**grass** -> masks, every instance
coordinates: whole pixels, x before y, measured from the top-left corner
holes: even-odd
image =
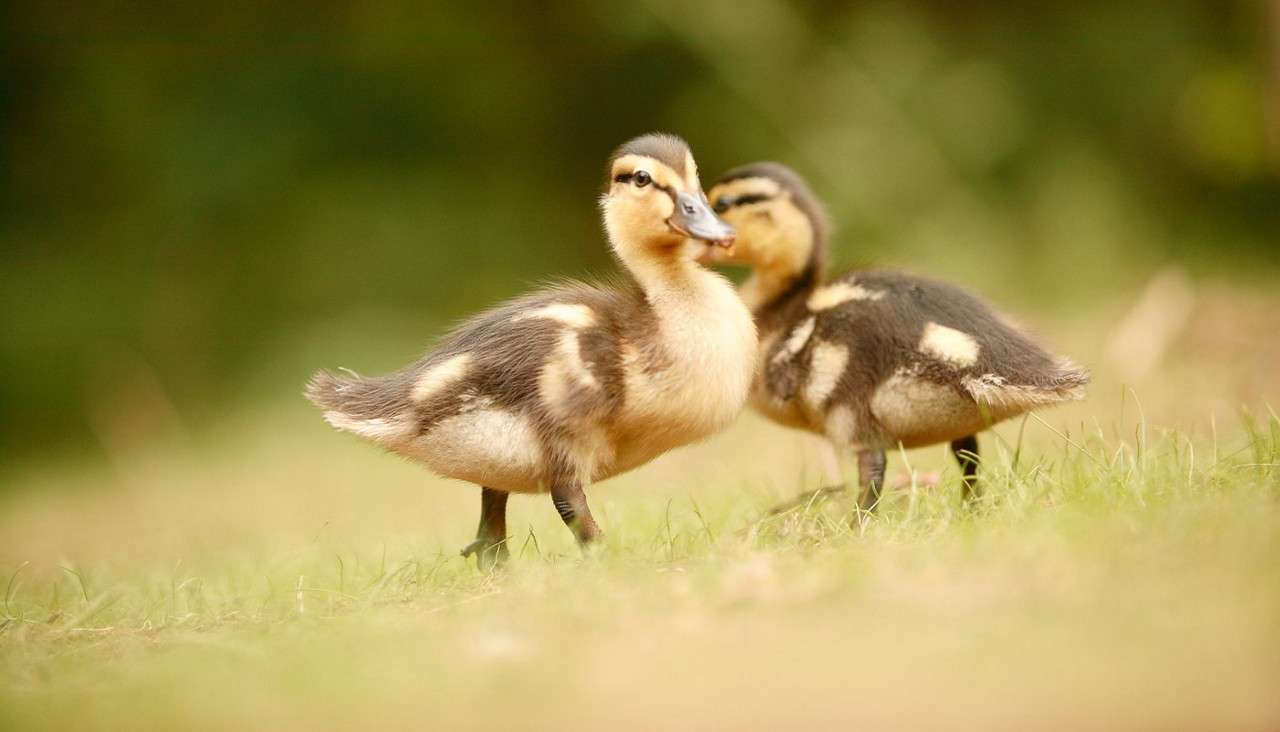
[[[850,523],[848,502],[837,500],[770,517],[767,508],[815,482],[803,439],[749,418],[710,444],[671,454],[647,468],[594,489],[589,495],[608,536],[603,550],[582,558],[543,496],[512,500],[513,563],[507,571],[484,575],[456,555],[473,530],[479,504],[474,489],[441,481],[320,427],[306,412],[261,415],[199,446],[130,452],[105,468],[32,468],[0,500],[0,728],[632,728],[921,727],[1275,729],[1280,720],[1280,419],[1271,413],[1165,431],[1135,417],[1132,401],[1102,428],[1080,406],[984,435],[985,498],[974,510],[960,505],[958,475],[939,449],[899,455],[892,470],[906,486],[891,493],[880,514]],[[920,479],[931,466],[942,469],[936,488]]]

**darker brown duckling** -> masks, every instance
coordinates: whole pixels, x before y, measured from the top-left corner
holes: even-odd
[[[895,270],[864,269],[826,278],[828,224],[823,208],[802,178],[784,165],[766,162],[743,166],[727,172],[709,191],[716,211],[739,231],[734,251],[710,254],[711,261],[750,266],[753,272],[738,290],[756,320],[761,344],[750,404],[773,421],[823,435],[837,452],[856,451],[862,488],[860,506],[869,510],[879,503],[887,449],[948,443],[962,468],[966,496],[975,495],[979,452],[976,434],[995,423],[1034,409],[1082,397],[1090,376],[1066,360],[1051,355],[982,300],[954,285]]]

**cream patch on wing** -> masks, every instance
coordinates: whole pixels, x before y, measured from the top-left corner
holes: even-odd
[[[816,289],[807,300],[807,308],[812,311],[820,311],[829,309],[854,300],[880,300],[884,295],[884,291],[869,290],[855,283],[839,282]]]
[[[416,402],[421,402],[429,398],[445,388],[461,379],[466,373],[471,363],[472,357],[470,353],[462,353],[451,357],[427,369],[416,381],[411,392],[411,399]]]
[[[541,471],[542,454],[535,430],[525,417],[503,409],[483,407],[441,420],[425,434],[415,439],[407,450],[437,472],[447,477],[505,490],[528,491],[538,490],[536,480]]]
[[[793,330],[772,360],[776,363],[781,362],[793,357],[802,350],[812,335],[816,324],[816,318],[809,317]]]
[[[579,329],[590,328],[596,324],[595,312],[586,305],[578,303],[552,303],[518,314],[512,318],[513,322],[531,319],[550,319],[572,328]]]
[[[844,345],[820,341],[815,344],[811,358],[809,378],[804,390],[804,401],[811,408],[817,410],[823,405],[834,390],[845,370],[849,359],[848,348]]]
[[[957,367],[967,367],[976,364],[980,348],[972,335],[930,321],[925,327],[918,349],[920,352]]]
[[[588,388],[597,388],[599,385],[588,364],[583,361],[578,336],[573,333],[563,333],[560,342],[560,353],[565,370],[577,383]]]
[[[562,333],[557,347],[541,370],[539,381],[539,390],[543,403],[558,411],[567,412],[571,406],[571,398],[575,388],[595,389],[599,387],[599,383],[588,364],[583,361],[579,341],[576,333],[572,331]]]

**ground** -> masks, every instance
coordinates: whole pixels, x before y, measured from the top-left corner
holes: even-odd
[[[617,728],[1081,728],[1276,729],[1280,722],[1280,421],[1263,400],[1244,404],[1209,397],[1194,371],[1171,364],[1147,394],[1101,378],[1089,400],[983,434],[985,498],[974,508],[960,504],[958,474],[941,447],[894,455],[889,473],[898,484],[879,515],[855,517],[847,498],[769,516],[769,507],[819,483],[817,461],[806,438],[747,415],[727,433],[590,490],[589,497],[608,538],[596,553],[581,557],[546,496],[518,496],[511,501],[512,565],[488,575],[457,555],[473,533],[480,503],[475,488],[441,480],[327,427],[301,403],[243,414],[193,438],[116,439],[109,465],[32,464],[16,471],[0,500],[0,728]]]

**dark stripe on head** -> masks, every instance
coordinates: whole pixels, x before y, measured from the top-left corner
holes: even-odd
[[[716,213],[723,213],[729,210],[729,209],[773,200],[773,196],[761,194],[750,194],[737,197],[722,196],[718,198],[714,205],[714,209]]]
[[[659,183],[654,179],[645,185],[652,185],[654,188],[663,192],[672,200],[673,204],[677,203],[677,194],[675,190],[669,186]],[[622,183],[631,183],[635,178],[634,173],[620,174],[613,178],[613,182]]]
[[[789,193],[795,205],[810,221],[813,227],[818,248],[825,247],[830,228],[829,220],[824,207],[802,177],[789,167],[777,162],[765,161],[745,165],[734,168],[722,175],[714,185],[719,185],[746,178],[763,178],[775,181],[781,188]],[[765,199],[763,197],[743,196],[733,202],[733,205],[745,205]]]

